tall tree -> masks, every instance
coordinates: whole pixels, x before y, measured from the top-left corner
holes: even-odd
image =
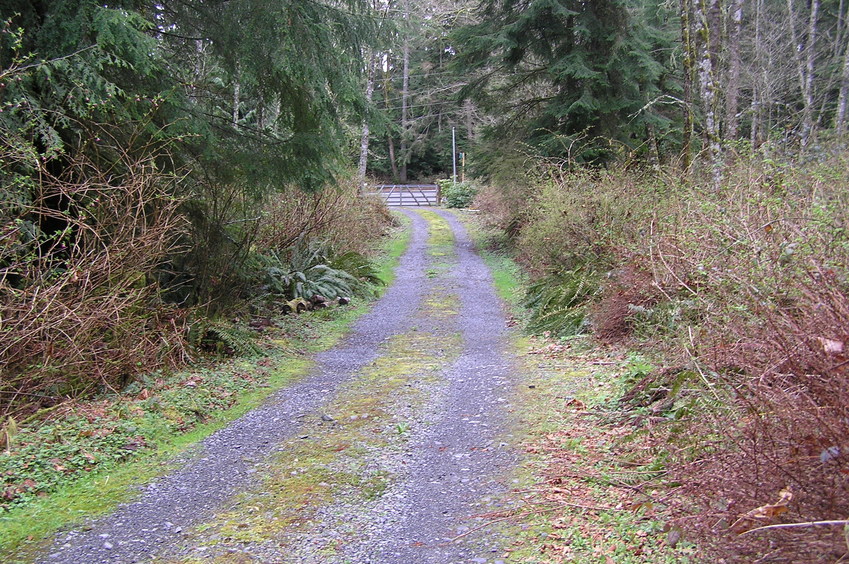
[[[369,150],[370,136],[371,130],[369,116],[365,115],[362,121],[358,163],[357,172],[357,178],[361,184],[365,181],[367,169]],[[366,58],[367,62],[367,67],[365,93],[365,102],[370,107],[372,103],[375,86],[378,60],[375,53],[369,52]]]
[[[723,166],[719,118],[720,99],[716,66],[718,47],[716,43],[719,36],[717,32],[718,24],[716,16],[718,12],[719,0],[697,0],[694,7],[699,50],[697,57],[698,81],[704,114],[705,130],[712,169],[714,188],[718,189],[720,185]]]
[[[266,196],[289,185],[318,191],[347,166],[348,122],[358,123],[365,106],[361,84],[363,46],[375,23],[364,0],[267,1],[147,0],[11,0],[0,7],[8,32],[0,37],[0,62],[4,68],[25,68],[0,93],[0,132],[6,140],[16,138],[51,165],[53,175],[61,176],[61,168],[82,152],[108,168],[121,151],[143,152],[168,146],[170,158],[159,163],[162,168],[179,167],[189,172],[171,187],[185,202],[183,211],[192,219],[196,264],[180,266],[199,288],[215,274],[208,260],[224,247],[244,257],[250,248],[246,237],[255,206]],[[113,138],[105,145],[90,130],[107,123]],[[18,199],[33,198],[28,183],[19,183]],[[9,163],[0,162],[0,174],[22,174]],[[220,267],[226,271],[238,262],[221,254]],[[110,176],[120,183],[120,169]]]
[[[593,159],[606,152],[603,148],[612,138],[633,146],[635,138],[641,143],[649,137],[647,125],[661,130],[668,128],[671,122],[655,102],[664,93],[663,84],[669,72],[667,64],[673,36],[665,36],[646,19],[635,25],[633,19],[653,12],[652,17],[666,19],[672,14],[656,3],[644,2],[631,11],[624,1],[532,0],[526,2],[487,0],[481,6],[479,23],[464,28],[457,33],[458,63],[473,76],[464,93],[489,111],[501,115],[497,129],[499,136],[524,137],[549,153],[560,153],[575,139],[586,135],[596,147],[582,153],[582,158]]]
[[[382,114],[387,123],[375,130],[374,138],[389,141],[376,146],[370,171],[379,176],[392,177],[395,181],[404,176],[404,166],[409,180],[445,175],[451,166],[450,132],[452,126],[463,127],[461,137],[465,138],[470,129],[474,130],[479,116],[473,105],[460,106],[455,96],[464,83],[464,76],[448,67],[456,53],[449,36],[451,30],[469,19],[471,0],[439,0],[421,4],[409,2],[389,12],[396,18],[397,25],[388,29],[395,33],[394,43],[386,46],[382,60],[383,79],[375,85],[382,92],[377,98],[383,101]]]
[[[744,0],[731,0],[729,6],[730,15],[728,26],[728,68],[726,86],[725,115],[726,129],[725,136],[730,139],[738,138],[739,117],[738,119],[741,63],[740,41],[741,37],[743,16]]]
[[[691,20],[693,12],[692,0],[681,0],[680,10],[681,32],[683,54],[682,58],[683,72],[682,82],[683,94],[683,111],[682,144],[681,152],[682,158],[682,163],[684,170],[689,170],[691,163],[694,104],[693,90],[694,78],[694,62],[696,58],[694,43],[692,37],[692,27]]]
[[[804,39],[797,34],[796,23],[799,19],[793,4],[793,0],[787,0],[787,11],[790,31],[796,57],[797,72],[801,94],[802,112],[800,139],[802,146],[806,146],[813,129],[814,123],[814,94],[813,90],[816,59],[816,46],[818,35],[819,12],[821,4],[820,0],[811,0]]]

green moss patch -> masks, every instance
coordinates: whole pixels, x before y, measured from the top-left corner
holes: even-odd
[[[402,447],[407,442],[412,425],[424,424],[407,419],[427,399],[425,390],[439,383],[441,370],[459,354],[461,347],[460,335],[442,335],[421,331],[413,331],[393,337],[382,348],[381,355],[338,393],[322,410],[305,420],[299,434],[281,444],[277,455],[263,467],[263,484],[237,496],[231,510],[196,528],[189,540],[191,544],[207,544],[224,547],[238,543],[269,542],[277,546],[294,542],[299,532],[307,528],[320,509],[340,499],[347,503],[365,502],[379,498],[395,478],[391,470],[379,464],[380,455]]]
[[[449,257],[455,255],[455,241],[453,232],[447,221],[435,212],[428,210],[416,210],[428,223],[429,236],[428,243],[429,248],[428,253],[433,257]]]

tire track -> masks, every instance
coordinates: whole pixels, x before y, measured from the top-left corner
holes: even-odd
[[[507,488],[502,481],[517,460],[504,443],[512,371],[505,349],[505,320],[485,265],[474,251],[465,230],[451,213],[443,211],[417,213],[405,211],[412,221],[412,240],[398,267],[395,282],[339,346],[318,356],[316,368],[309,377],[274,394],[266,403],[205,440],[193,455],[187,455],[181,469],[145,487],[136,501],[122,506],[113,514],[64,534],[39,561],[52,563],[163,562],[306,562],[411,563],[488,562],[501,543],[480,533],[450,541],[475,527],[479,514],[497,509]],[[310,511],[276,505],[274,518],[288,514],[277,531],[270,510],[254,521],[269,521],[261,531],[239,512],[258,510],[259,499],[271,496],[273,479],[284,480],[283,499],[291,499],[292,479],[307,462],[274,479],[274,468],[309,457],[309,451],[328,453],[328,446],[341,445],[339,455],[319,459],[333,480],[345,475],[351,483],[317,483],[332,494],[307,489]],[[453,233],[454,245],[447,254],[428,244],[428,230],[440,225]],[[372,409],[374,413],[368,422],[344,411]],[[300,439],[315,440],[305,447]]]

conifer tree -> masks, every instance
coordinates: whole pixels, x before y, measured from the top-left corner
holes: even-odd
[[[669,129],[670,120],[650,103],[661,94],[669,71],[666,65],[673,37],[653,26],[650,18],[636,23],[632,20],[649,10],[630,10],[622,0],[579,1],[575,0],[532,0],[526,3],[507,0],[486,0],[481,6],[479,23],[463,28],[457,33],[458,63],[474,76],[464,93],[489,110],[503,115],[497,129],[499,138],[507,134],[529,140],[550,154],[561,154],[571,143],[563,138],[615,139],[633,144],[647,138],[647,126],[664,131]],[[669,19],[664,8],[648,3],[652,10],[651,18]],[[597,153],[590,151],[582,156],[592,159]]]

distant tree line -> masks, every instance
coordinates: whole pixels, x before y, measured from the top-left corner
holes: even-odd
[[[480,173],[489,173],[505,153],[519,149],[547,157],[566,157],[576,164],[604,162],[621,157],[650,162],[679,158],[685,170],[699,153],[719,168],[729,141],[759,148],[767,140],[791,150],[815,148],[815,140],[846,132],[849,79],[848,5],[844,0],[604,0],[585,2],[575,0],[487,1],[474,2],[391,3],[389,11],[400,23],[392,31],[397,37],[379,54],[373,99],[383,125],[373,130],[371,172],[402,179],[406,174],[444,174],[450,167],[450,134],[453,127],[463,148],[471,153]]]

